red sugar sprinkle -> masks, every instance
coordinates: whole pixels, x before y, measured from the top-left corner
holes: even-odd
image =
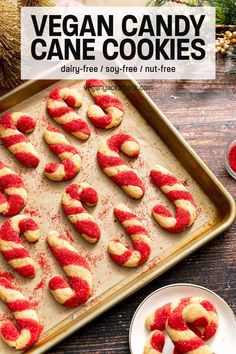
[[[104,259],[105,255],[103,249],[101,252],[95,255],[89,254],[86,255],[86,258],[89,263],[90,267],[92,264],[93,268],[95,268],[98,262]]]
[[[32,296],[31,296],[28,298],[30,302],[30,303],[35,311],[36,310],[39,308],[40,302],[39,301],[35,301],[34,299],[34,295]]]
[[[24,214],[29,214],[32,218],[34,216],[38,216],[38,211],[30,209],[24,209]]]
[[[60,236],[63,238],[68,241],[72,243],[75,243],[75,241],[73,237],[69,231],[65,229],[64,228],[64,233]]]
[[[48,125],[49,123],[48,119],[44,116],[42,116],[42,122],[44,125]]]
[[[38,256],[39,259],[38,260],[39,263],[42,268],[45,266],[47,261],[45,255],[42,253],[41,252]]]
[[[42,290],[46,289],[46,283],[45,279],[44,279],[40,281],[36,286],[33,291],[34,293],[39,290],[42,289]]]
[[[145,161],[142,159],[141,158],[138,162],[139,169],[140,168],[141,168],[145,166]]]
[[[60,214],[61,216],[60,210],[57,214],[51,217],[51,220],[53,223],[59,220]]]
[[[105,207],[102,211],[98,212],[98,215],[100,220],[104,219],[104,218],[110,210],[110,209],[108,206],[106,209]]]
[[[230,166],[232,170],[236,173],[236,145],[234,146],[230,149],[230,150],[228,154],[228,161]]]
[[[44,275],[51,274],[51,270],[50,263],[48,261],[48,257],[44,252],[40,252],[37,256],[37,262],[40,266],[42,269],[42,271]]]
[[[104,206],[108,204],[110,200],[110,196],[109,195],[107,196],[106,197],[102,199],[101,203],[103,204],[101,205],[105,205]]]

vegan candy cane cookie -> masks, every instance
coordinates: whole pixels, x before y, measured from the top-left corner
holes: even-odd
[[[59,236],[58,232],[52,231],[47,235],[47,242],[52,252],[68,277],[70,285],[67,282],[63,277],[59,275],[55,276],[50,280],[49,285],[50,290],[57,302],[67,307],[76,307],[84,303],[88,300],[92,293],[93,279],[89,266],[85,258],[79,255],[78,251],[68,242]]]
[[[62,126],[64,130],[82,140],[87,140],[91,134],[90,129],[88,125],[78,114],[75,110],[68,106],[69,105],[76,108],[81,106],[82,102],[81,97],[77,90],[72,88],[64,87],[57,87],[51,91],[47,101],[47,110],[49,114],[56,122]]]
[[[160,330],[156,330],[152,332],[151,333],[147,339],[145,345],[144,350],[144,354],[161,354],[163,350],[165,343],[165,337],[163,333],[164,332],[158,331]]]
[[[71,179],[80,171],[81,165],[81,157],[79,153],[76,148],[71,145],[66,138],[61,132],[60,130],[54,127],[48,126],[44,132],[44,138],[50,149],[54,153],[61,159],[62,163],[53,162],[47,163],[44,170],[44,174],[50,179],[56,181],[63,181]]]
[[[35,221],[31,218],[27,217],[23,215],[17,215],[6,221],[2,225],[0,229],[0,251],[10,266],[17,272],[21,275],[25,277],[34,277],[36,273],[36,264],[30,256],[29,251],[25,248],[19,234],[23,234],[28,242],[32,243],[37,242],[40,236],[40,232],[38,226]]]
[[[39,322],[37,314],[29,300],[18,290],[14,287],[10,281],[5,278],[0,277],[0,298],[7,306],[9,310],[13,313],[16,323],[16,324],[11,320],[5,320],[0,322],[0,333],[1,337],[5,343],[9,346],[18,350],[26,350],[38,341],[42,328]]]
[[[109,129],[118,126],[122,122],[124,113],[124,109],[122,104],[119,99],[115,98],[113,94],[108,90],[107,86],[103,81],[99,80],[87,80],[86,85],[94,99],[96,105],[90,105],[87,112],[88,117],[93,124],[98,128],[102,128]]]
[[[186,189],[182,182],[176,178],[173,174],[163,167],[159,165],[155,165],[150,174],[153,181],[156,185],[160,187],[170,201],[173,202],[176,208],[176,213],[175,217],[164,205],[158,205],[154,206],[152,211],[153,215],[156,220],[165,231],[176,233],[181,232],[193,224],[197,216],[195,203],[193,197],[190,192]]]
[[[208,302],[208,301],[204,303],[204,299],[199,303],[180,303],[176,308],[172,309],[170,315],[167,320],[166,327],[167,332],[170,338],[174,344],[177,352],[184,353],[214,354],[212,350],[208,346],[205,341],[205,340],[210,338],[205,338],[205,328],[211,325],[210,332],[210,336],[215,334],[218,324],[216,313],[213,305]],[[191,330],[186,323],[190,323],[192,327],[197,327],[197,335],[194,330]],[[212,314],[213,318],[210,317],[210,311]],[[203,331],[199,330],[199,328],[203,328]],[[207,330],[207,336],[209,336],[209,332]]]
[[[138,176],[136,172],[131,169],[127,164],[119,155],[119,151],[121,151],[126,155],[131,158],[135,158],[139,155],[140,149],[139,142],[131,136],[127,134],[123,133],[119,133],[112,136],[103,141],[98,150],[97,155],[98,162],[100,166],[106,175],[112,179],[123,191],[135,199],[140,199],[144,195],[145,189],[144,184]]]
[[[158,330],[162,331],[166,329],[169,336],[175,346],[175,353],[184,353],[191,354],[196,352],[198,354],[214,354],[205,342],[215,335],[218,327],[218,318],[216,310],[213,304],[209,301],[202,298],[194,297],[186,297],[163,306],[147,316],[146,323],[147,330]]]
[[[83,203],[89,206],[93,206],[97,204],[98,198],[97,192],[89,184],[85,183],[81,183],[79,184],[73,184],[69,186],[63,194],[62,199],[62,206],[63,210],[75,228],[83,237],[86,241],[90,243],[94,243],[98,241],[100,237],[101,232],[99,227],[93,218],[83,206],[82,203]]]
[[[18,214],[27,203],[27,196],[28,194],[22,178],[5,165],[4,163],[0,161],[0,214],[3,214],[5,216],[12,216]]]
[[[37,152],[26,136],[20,132],[27,133],[32,132],[34,129],[36,124],[35,120],[31,117],[21,112],[12,112],[4,115],[0,118],[0,138],[5,146],[15,157],[23,166],[30,167],[35,167],[38,165],[40,160]]]
[[[170,316],[171,308],[171,303],[168,303],[157,309],[156,310],[148,315],[145,322],[146,328],[151,331],[156,330],[164,331],[169,314]]]
[[[150,254],[151,250],[151,241],[148,234],[147,230],[143,227],[141,222],[137,217],[129,208],[122,204],[118,204],[114,210],[114,213],[117,219],[122,225],[125,229],[126,232],[131,238],[134,249],[133,251],[129,245],[125,245],[118,240],[113,240],[109,243],[108,250],[109,254],[113,261],[122,266],[129,267],[136,267],[142,265],[148,258]]]

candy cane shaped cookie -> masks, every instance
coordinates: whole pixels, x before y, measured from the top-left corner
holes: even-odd
[[[162,205],[158,205],[154,206],[152,211],[153,215],[156,220],[165,231],[176,233],[181,232],[193,224],[197,216],[196,207],[193,197],[190,192],[186,189],[182,182],[176,178],[173,174],[163,167],[159,165],[155,165],[155,167],[151,171],[151,177],[154,183],[161,188],[161,189],[166,195],[169,200],[175,204],[176,210],[176,215],[174,216],[166,207]]]
[[[49,114],[56,122],[62,126],[64,130],[82,140],[87,140],[91,134],[90,129],[87,123],[83,120],[74,109],[70,108],[67,104],[74,107],[80,107],[82,103],[81,97],[77,90],[72,88],[64,87],[57,87],[51,91],[47,101],[47,110]]]
[[[115,98],[113,94],[108,90],[107,86],[103,81],[99,80],[87,80],[86,85],[94,99],[96,105],[90,105],[87,112],[88,117],[95,127],[109,129],[118,126],[122,122],[124,113],[124,109],[122,104],[119,99]]]
[[[0,214],[3,214],[5,216],[12,216],[18,214],[26,204],[27,200],[27,196],[28,194],[22,178],[5,165],[4,163],[0,161]]]
[[[12,112],[4,115],[0,118],[0,138],[5,146],[15,157],[23,166],[30,167],[36,167],[39,163],[40,159],[38,154],[33,146],[30,142],[28,138],[20,132],[28,133],[33,131],[36,124],[35,120],[31,117],[21,112]]]
[[[167,320],[166,327],[167,332],[174,345],[177,352],[189,354],[214,354],[205,341],[214,335],[218,327],[218,320],[215,308],[210,302],[203,299],[192,298],[190,301],[186,301],[186,303],[182,301],[178,304],[172,304],[171,313]]]
[[[20,237],[21,232],[25,236],[26,240],[31,243],[37,242],[40,236],[40,232],[38,226],[34,220],[23,215],[17,215],[6,221],[2,225],[0,229],[0,251],[10,266],[17,272],[21,275],[25,277],[34,277],[36,273],[36,264],[30,256],[29,252],[24,246]]]
[[[104,173],[108,176],[127,194],[135,199],[140,199],[144,195],[145,189],[144,184],[138,176],[136,172],[131,169],[127,164],[119,155],[119,150],[131,158],[135,158],[139,155],[140,149],[139,144],[136,139],[129,135],[124,133],[119,133],[112,136],[103,141],[98,150],[97,157],[99,165],[103,169]]]
[[[65,181],[73,178],[80,171],[81,165],[81,157],[79,153],[76,148],[72,146],[66,138],[61,132],[60,130],[54,127],[48,126],[44,132],[44,138],[50,149],[54,153],[62,160],[62,163],[52,162],[49,163],[45,166],[44,173],[48,178],[54,181]]]
[[[163,331],[165,330],[167,320],[169,317],[172,311],[176,309],[180,305],[186,306],[190,304],[200,304],[204,311],[205,309],[203,318],[198,320],[198,322],[193,323],[195,332],[199,326],[201,329],[201,335],[204,340],[208,340],[215,334],[218,327],[218,318],[216,310],[214,306],[211,302],[200,297],[186,297],[177,300],[171,303],[168,303],[159,308],[158,308],[147,316],[145,324],[147,329],[152,331],[157,329]],[[205,318],[209,318],[206,322]]]
[[[114,210],[114,213],[117,219],[122,225],[125,229],[126,232],[131,238],[134,249],[133,251],[129,245],[125,245],[118,240],[114,240],[109,243],[108,250],[109,254],[113,261],[122,266],[129,267],[136,267],[142,265],[148,258],[150,254],[151,250],[151,241],[147,231],[137,217],[129,208],[122,204],[118,204]]]
[[[171,311],[171,303],[168,303],[157,309],[155,311],[147,315],[145,323],[147,329],[151,331],[157,330],[164,331],[165,329],[166,323]]]
[[[89,266],[85,258],[79,255],[78,251],[68,242],[59,236],[59,234],[55,231],[51,231],[47,236],[47,242],[52,252],[68,277],[70,285],[67,282],[63,277],[59,275],[55,276],[50,280],[49,285],[50,290],[57,302],[67,307],[76,307],[84,303],[88,300],[92,293],[93,279]]]
[[[9,346],[18,350],[26,350],[38,341],[42,328],[39,321],[37,314],[29,300],[18,290],[14,287],[10,281],[5,278],[1,277],[0,280],[0,298],[7,306],[9,310],[13,313],[16,323],[16,324],[11,320],[5,320],[0,322],[0,333],[1,337],[5,343]]]
[[[205,342],[215,335],[218,327],[218,319],[217,312],[214,306],[210,301],[197,297],[185,297],[187,298],[182,298],[171,303],[166,304],[147,316],[145,324],[147,329],[152,331],[157,330],[163,331],[166,329],[175,346],[175,354],[180,353],[192,353],[190,348],[193,348],[190,341],[193,339],[193,343],[197,345],[200,349],[195,353],[200,354],[211,353],[205,343]],[[182,351],[181,347],[186,345],[189,350],[190,351]],[[181,343],[182,339],[186,343]],[[175,345],[177,341],[179,344]],[[179,338],[179,340],[175,339]]]
[[[144,349],[144,354],[161,354],[163,350],[165,343],[165,338],[164,333],[158,330],[154,330],[149,336],[146,341]]]
[[[75,228],[83,237],[86,241],[90,243],[94,243],[98,241],[100,237],[101,232],[99,227],[93,218],[83,206],[82,203],[84,203],[89,206],[93,206],[97,204],[98,198],[97,192],[89,184],[85,183],[81,183],[79,184],[73,184],[69,186],[63,194],[62,199],[62,207],[65,213]]]

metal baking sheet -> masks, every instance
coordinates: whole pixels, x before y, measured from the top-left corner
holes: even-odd
[[[35,169],[23,168],[5,148],[1,146],[0,158],[23,177],[29,192],[28,202],[22,213],[33,217],[39,224],[42,236],[39,242],[32,246],[24,243],[39,266],[36,277],[32,280],[25,280],[14,272],[1,257],[0,262],[1,271],[13,274],[15,283],[34,303],[41,321],[44,326],[44,331],[40,341],[26,353],[44,353],[52,346],[152,280],[230,226],[235,217],[235,205],[234,200],[144,92],[139,90],[122,90],[129,85],[138,85],[134,80],[117,81],[109,84],[119,85],[120,89],[115,91],[115,95],[121,100],[125,108],[125,115],[122,124],[114,130],[105,131],[94,128],[89,122],[92,133],[88,142],[82,142],[65,132],[66,137],[82,154],[83,162],[81,171],[73,180],[59,183],[48,180],[43,174],[44,165],[49,161],[57,161],[57,157],[50,152],[42,137],[43,131],[48,124],[59,126],[46,114],[46,97],[52,88],[60,85],[74,87],[80,91],[83,97],[83,105],[77,112],[86,119],[86,109],[93,99],[84,87],[85,81],[64,81],[56,82],[44,80],[40,81],[28,82],[4,97],[0,102],[1,111],[8,110],[27,112],[37,119],[36,129],[29,137],[39,153],[41,160],[39,166]],[[48,231],[54,229],[63,233],[83,255],[87,257],[92,269],[94,280],[94,288],[93,295],[87,303],[77,309],[67,309],[55,302],[47,287],[49,279],[54,275],[63,272],[46,245],[45,237]],[[151,209],[158,201],[173,208],[162,193],[151,182],[149,176],[150,169],[156,162],[168,168],[178,177],[186,183],[189,191],[194,195],[198,208],[198,218],[192,227],[178,235],[168,234],[159,227],[151,216]],[[144,198],[138,201],[132,200],[125,194],[102,172],[97,164],[96,157],[97,148],[101,140],[120,131],[129,133],[137,138],[142,149],[139,158],[127,161],[139,174],[147,188]],[[133,209],[142,220],[148,230],[153,242],[152,252],[148,262],[142,267],[135,269],[126,269],[118,266],[110,260],[106,249],[110,239],[119,237],[128,242],[128,237],[113,215],[114,206],[121,201]],[[61,210],[60,200],[62,193],[70,183],[85,181],[95,187],[99,195],[98,205],[90,210],[101,227],[102,235],[98,244],[89,246],[75,230]],[[16,352],[0,342],[0,353],[8,354]],[[6,311],[5,305],[0,303],[0,314]],[[5,217],[0,217],[0,222],[4,221]]]

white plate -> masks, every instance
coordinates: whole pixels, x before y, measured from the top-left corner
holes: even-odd
[[[223,299],[213,292],[200,286],[189,284],[173,284],[157,290],[148,296],[139,306],[133,316],[130,327],[129,338],[129,342],[131,354],[143,354],[143,351],[146,339],[150,333],[145,327],[145,322],[146,316],[157,308],[176,299],[188,296],[192,296],[203,297],[213,303],[217,310],[219,318],[219,327],[214,337],[207,342],[210,348],[218,354],[236,354],[236,319],[233,312]],[[166,341],[163,354],[173,354],[173,345],[167,334],[166,336]]]

